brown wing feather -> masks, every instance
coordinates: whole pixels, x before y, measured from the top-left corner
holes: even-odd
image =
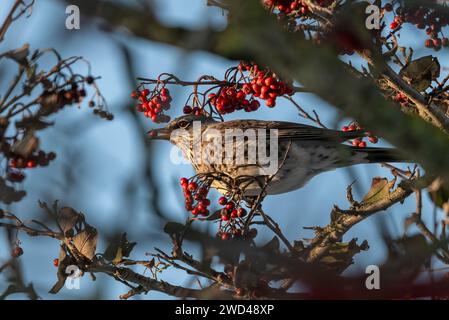
[[[278,129],[279,140],[310,140],[327,141],[342,142],[347,140],[365,136],[367,134],[363,131],[354,131],[346,132],[316,127],[298,123],[279,121],[248,120],[232,120],[211,125],[217,129],[238,128],[245,130],[250,128],[257,129]]]

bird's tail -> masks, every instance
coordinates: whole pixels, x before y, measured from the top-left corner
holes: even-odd
[[[370,163],[394,162],[413,162],[410,160],[403,156],[398,150],[390,148],[372,148],[374,147],[359,148],[351,147],[352,151],[356,154],[361,156]]]

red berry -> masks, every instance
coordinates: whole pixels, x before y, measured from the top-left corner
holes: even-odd
[[[244,296],[246,294],[246,290],[243,288],[236,288],[235,290],[235,294],[238,296]]]
[[[266,105],[266,106],[270,107],[270,108],[275,106],[276,104],[275,100],[274,98],[270,98],[268,99],[267,99],[265,103]]]
[[[195,192],[198,186],[196,182],[193,181],[189,183],[187,188],[188,190],[193,192],[194,190]]]
[[[245,215],[246,217],[247,211],[243,208],[238,208],[237,212],[237,216],[241,218],[243,218]]]
[[[233,209],[230,215],[231,218],[234,219],[238,217],[238,213],[237,210],[234,209],[234,211]]]
[[[24,180],[25,176],[22,172],[13,171],[8,173],[7,178],[9,181],[16,182],[22,182]]]
[[[263,85],[261,88],[261,95],[267,95],[269,90],[270,90],[269,86],[267,86]]]
[[[229,221],[230,220],[230,216],[228,215],[222,215],[221,219],[224,221]]]
[[[37,164],[36,161],[32,160],[28,160],[26,164],[27,168],[32,168],[36,167]]]
[[[230,238],[230,234],[226,232],[223,232],[221,235],[221,239],[224,240],[228,240]]]
[[[268,85],[268,87],[274,83],[275,79],[272,77],[267,77],[264,82],[267,87]]]
[[[14,258],[16,258],[22,255],[23,253],[23,249],[19,246],[17,246],[13,248],[11,252],[11,256]]]
[[[252,111],[256,111],[260,106],[260,102],[256,100],[253,100],[249,105],[250,110]]]
[[[369,141],[374,144],[376,144],[378,142],[378,138],[374,136],[370,136],[369,138],[368,136]]]
[[[210,203],[211,203],[209,199],[205,199],[201,201],[202,206],[206,207],[210,205]]]
[[[170,94],[169,90],[166,88],[162,88],[161,91],[161,95],[164,97],[168,97]]]
[[[139,96],[141,94],[137,91],[132,91],[131,94],[131,96],[133,99],[137,99]]]
[[[393,21],[390,25],[390,29],[395,30],[393,29],[397,29],[399,25],[396,21]]]
[[[238,91],[236,95],[236,99],[240,100],[238,101],[243,101],[246,97],[246,96],[245,92],[241,91]]]
[[[253,90],[252,89],[251,85],[247,84],[244,84],[242,88],[243,92],[246,94],[251,94]]]
[[[228,202],[230,203],[227,203],[225,207],[226,209],[226,210],[230,211],[230,210],[234,209],[234,203],[232,202]]]
[[[441,47],[442,43],[442,40],[439,38],[435,38],[437,39],[433,39],[433,46],[436,48]]]
[[[140,95],[141,97],[145,97],[149,95],[150,91],[149,89],[145,89],[141,91]]]
[[[60,266],[59,265],[59,259],[57,258],[56,257],[53,261],[53,265],[56,267]]]
[[[182,186],[186,186],[188,183],[188,179],[186,178],[181,178],[180,181],[180,185]]]
[[[358,143],[358,147],[361,148],[365,148],[367,145],[365,141],[362,141]]]
[[[191,114],[193,110],[191,106],[186,105],[185,107],[184,105],[183,112],[185,114]]]
[[[223,196],[219,198],[218,203],[221,205],[226,205],[227,201],[226,197]]]

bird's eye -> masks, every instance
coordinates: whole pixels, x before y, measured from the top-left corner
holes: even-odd
[[[181,120],[183,121],[179,121],[178,123],[178,127],[181,128],[187,128],[189,124],[187,121]]]

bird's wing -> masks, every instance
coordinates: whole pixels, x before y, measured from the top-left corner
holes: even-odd
[[[322,128],[301,124],[291,122],[277,121],[249,120],[233,120],[214,124],[213,126],[218,129],[223,129],[238,128],[243,130],[250,129],[278,129],[278,136],[279,140],[311,140],[340,142],[364,136],[367,134],[363,131],[358,130],[356,131],[348,131],[346,132]]]

